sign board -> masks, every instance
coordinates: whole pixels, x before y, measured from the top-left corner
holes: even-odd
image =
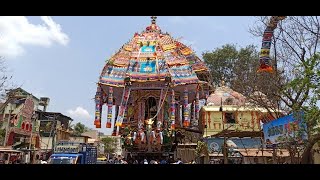
[[[257,149],[261,148],[262,144],[261,138],[249,138],[251,137],[246,138],[242,138],[232,137],[234,138],[230,138],[226,139],[226,144],[229,149],[235,148],[236,149],[247,149],[252,148]],[[207,144],[209,152],[210,153],[222,153],[222,149],[224,144],[224,138],[217,137],[213,137],[211,138],[207,138],[204,140]]]
[[[299,113],[291,114],[274,120],[270,122],[263,124],[264,139],[267,148],[271,148],[275,147],[280,144],[282,144],[286,142],[298,142],[298,143],[307,138],[305,133],[302,133],[303,124],[303,113],[301,112]]]

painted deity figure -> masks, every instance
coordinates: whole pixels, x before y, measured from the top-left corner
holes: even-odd
[[[147,143],[146,142],[146,136],[144,131],[142,130],[144,129],[141,129],[137,132],[133,132],[132,139],[132,141],[135,147],[136,146],[140,151],[144,151],[146,148]]]
[[[154,122],[154,120],[153,119],[149,119],[145,121],[146,125],[146,129],[149,133],[152,129],[152,126]]]

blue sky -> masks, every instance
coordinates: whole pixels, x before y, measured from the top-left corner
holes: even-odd
[[[75,122],[82,122],[87,126],[93,128],[94,114],[94,103],[93,98],[95,94],[96,87],[96,83],[106,60],[114,53],[125,43],[132,38],[134,33],[141,31],[150,24],[150,16],[92,16],[90,17],[54,16],[52,17],[0,17],[0,55],[4,56],[10,73],[14,76],[13,82],[17,85],[21,85],[24,89],[38,97],[45,96],[50,98],[50,104],[47,111],[60,112],[74,118]],[[237,16],[211,16],[213,17],[199,16],[195,17],[189,16],[161,16],[157,18],[157,23],[163,31],[168,31],[174,38],[181,38],[182,42],[192,46],[198,55],[207,50],[212,50],[225,44],[232,43],[241,46],[252,44],[260,46],[260,38],[253,37],[248,31],[249,27],[253,25],[256,21],[255,17]],[[102,126],[101,131],[107,134],[111,132]]]

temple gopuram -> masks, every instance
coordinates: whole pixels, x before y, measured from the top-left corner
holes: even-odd
[[[110,128],[114,127],[113,135],[122,137],[124,150],[132,156],[136,156],[145,157],[150,155],[157,156],[167,156],[174,153],[178,144],[185,137],[184,132],[190,132],[193,137],[202,137],[202,132],[198,126],[200,108],[199,105],[199,100],[204,99],[208,96],[212,88],[208,69],[203,61],[197,57],[192,49],[170,36],[170,34],[162,32],[160,28],[156,23],[157,17],[151,16],[151,25],[147,26],[145,30],[140,33],[135,33],[131,40],[122,46],[119,51],[106,61],[97,84],[97,91],[95,97],[95,119],[94,123],[97,128],[105,127]],[[102,116],[106,116],[107,122],[101,122]],[[103,106],[106,106],[106,111],[102,112]],[[200,135],[192,135],[192,133]]]

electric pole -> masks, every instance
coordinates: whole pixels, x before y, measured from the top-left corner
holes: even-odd
[[[223,150],[224,164],[228,164],[228,159],[227,155],[228,156],[227,152],[226,141],[226,137],[224,123],[223,111],[222,104],[222,97],[221,100],[221,105],[219,111],[221,112],[221,116],[223,128],[223,132],[222,130],[224,139],[223,144]]]

